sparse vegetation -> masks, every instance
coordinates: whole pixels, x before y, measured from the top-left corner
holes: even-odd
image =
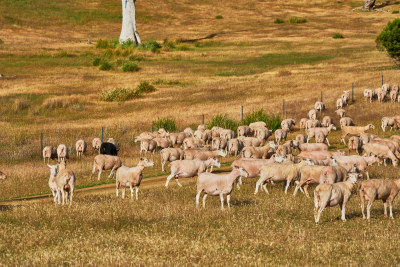
[[[157,41],[153,40],[149,40],[145,42],[143,42],[140,44],[139,44],[137,48],[140,50],[144,50],[151,51],[154,53],[158,53],[162,47]]]
[[[273,130],[274,131],[279,128],[280,128],[281,122],[282,121],[278,115],[272,115],[268,114],[263,110],[265,109],[258,109],[245,116],[241,124],[246,125],[248,125],[253,122],[261,121],[266,122],[266,126],[269,130]]]
[[[135,97],[135,91],[131,89],[125,88],[117,88],[110,90],[101,92],[99,98],[103,101],[112,102],[116,101],[117,102],[121,102],[129,100]]]
[[[221,15],[217,15],[216,14],[215,19],[223,19],[223,16]]]
[[[376,41],[379,47],[383,47],[386,52],[387,52],[389,56],[397,60],[400,60],[400,19],[396,19],[388,23],[387,26],[383,29],[381,33],[377,36]]]
[[[15,99],[14,104],[13,102],[13,107],[12,107],[14,112],[17,112],[28,109],[30,106],[30,104],[28,100],[26,99]]]
[[[156,91],[156,88],[148,82],[147,81],[143,81],[137,86],[136,90],[136,94],[139,95],[143,94],[144,93],[150,93]]]
[[[306,23],[307,21],[307,19],[298,17],[292,17],[288,19],[289,23],[297,24]]]
[[[72,96],[58,96],[45,99],[45,100],[42,105],[44,107],[48,109],[61,108],[66,108],[79,103],[79,97],[74,95],[70,95]]]
[[[393,9],[392,14],[399,14],[399,10],[394,10]]]
[[[335,33],[332,37],[334,39],[342,39],[345,37],[343,35],[339,33]]]
[[[275,24],[280,24],[284,23],[284,20],[279,18],[276,18],[274,21]]]
[[[223,114],[218,114],[214,116],[207,122],[206,126],[208,130],[215,126],[222,127],[226,129],[230,129],[236,132],[239,125],[240,124],[236,121],[228,117],[227,115]]]
[[[175,119],[166,117],[164,118],[158,118],[158,119],[154,121],[154,126],[156,131],[157,130],[161,128],[164,128],[166,131],[171,132],[175,132],[177,131],[177,127],[176,124]]]
[[[107,40],[99,39],[96,43],[96,48],[101,49],[105,49],[110,47],[109,41]]]
[[[178,80],[166,80],[159,78],[155,80],[152,83],[156,85],[178,85],[183,84]]]
[[[94,67],[95,66],[99,66],[101,62],[101,58],[97,57],[95,58],[94,58],[92,63]]]
[[[139,68],[137,64],[133,62],[127,62],[123,64],[121,69],[123,70],[121,71],[128,72],[135,72],[139,70]]]
[[[1,38],[0,41],[0,45],[4,43],[4,42]]]
[[[99,66],[99,70],[103,70],[104,71],[109,70],[113,67],[112,66],[108,61],[103,60],[103,62],[102,60]]]

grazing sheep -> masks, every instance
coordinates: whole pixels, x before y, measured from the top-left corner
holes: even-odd
[[[284,129],[277,129],[275,132],[275,139],[278,144],[279,145],[282,140],[285,140],[286,142],[287,134],[288,130]]]
[[[366,144],[371,142],[373,139],[378,138],[378,136],[370,133],[364,133],[360,134],[360,137],[362,144]]]
[[[241,141],[242,141],[244,146],[257,146],[257,147],[261,145],[262,144],[262,140],[259,139],[254,137],[241,137],[243,136],[237,138]]]
[[[194,135],[194,130],[189,127],[185,129],[184,132],[185,133],[189,136],[187,137],[193,137]]]
[[[313,109],[311,109],[308,113],[309,119],[312,120],[316,120],[317,118],[317,110]]]
[[[390,92],[390,96],[391,102],[395,102],[397,99],[398,95],[398,91],[394,90],[391,90]]]
[[[298,155],[298,159],[307,159],[307,158],[311,159],[315,159],[324,160],[333,156],[334,155],[343,155],[345,154],[341,151],[332,152],[326,151],[303,151]]]
[[[291,141],[287,141],[283,144],[277,146],[275,154],[281,157],[286,157],[288,155],[292,154],[292,147],[296,147],[295,146],[292,140]]]
[[[228,145],[228,152],[230,153],[234,153],[236,157],[238,153],[241,152],[244,147],[244,145],[242,141],[236,138],[233,139],[229,140]]]
[[[306,143],[306,138],[304,134],[298,134],[295,139],[298,143],[300,145]]]
[[[333,124],[333,121],[331,117],[329,116],[324,116],[321,123],[322,126],[327,127],[332,124]]]
[[[110,155],[117,156],[118,152],[118,151],[115,145],[111,143],[107,142],[105,142],[101,144],[100,150],[100,154],[105,154]]]
[[[192,150],[185,150],[184,153],[184,158],[187,160],[191,160],[196,159],[203,160],[203,161],[211,158],[215,158],[218,156],[226,157],[227,153],[221,150],[217,150],[211,151],[194,149]]]
[[[212,140],[212,145],[210,146],[214,149],[221,150],[225,150],[223,151],[227,152],[228,144],[229,139],[228,141],[226,138],[217,137]]]
[[[355,126],[354,122],[353,121],[350,117],[342,117],[340,120],[340,125],[342,129],[345,126]]]
[[[145,155],[149,152],[155,152],[157,147],[157,142],[155,140],[151,139],[141,139],[140,150],[140,155],[141,157],[143,151]]]
[[[306,129],[306,123],[308,119],[306,118],[302,118],[300,121],[300,126],[299,124],[300,129]]]
[[[190,135],[188,133],[182,132],[178,132],[180,133],[169,133],[169,137],[172,146],[178,145],[182,145],[185,138],[189,137]]]
[[[369,98],[370,102],[372,102],[373,97],[374,99],[375,93],[373,90],[369,89],[365,89],[364,92],[364,97],[366,100],[367,102]]]
[[[67,159],[69,159],[69,151],[65,144],[60,144],[57,148],[57,152],[58,160],[59,162],[64,161]]]
[[[334,112],[341,118],[345,116],[346,112],[344,109],[339,109]]]
[[[369,124],[365,126],[346,126],[341,128],[342,132],[341,141],[346,145],[345,138],[347,135],[352,136],[359,136],[366,131],[367,131],[370,129],[375,129],[374,125],[370,124]]]
[[[87,148],[87,143],[83,140],[81,139],[76,142],[76,150],[77,156],[80,160],[82,156],[83,155]]]
[[[377,98],[379,102],[383,102],[385,99],[387,93],[385,89],[381,88],[379,88],[375,90],[375,94],[377,95]]]
[[[248,174],[248,178],[253,178],[259,176],[261,167],[268,164],[275,163],[276,159],[275,155],[274,155],[269,159],[260,159],[244,158],[236,160],[232,163],[231,167],[234,168],[243,168]]]
[[[265,146],[259,147],[244,147],[242,150],[242,157],[244,158],[265,159],[269,158],[268,155],[271,151],[273,154],[273,152],[275,148],[275,144],[271,143],[267,143]]]
[[[263,142],[268,141],[270,136],[272,135],[272,131],[267,129],[266,127],[260,127],[256,129],[255,128],[256,133],[255,137],[263,141]]]
[[[339,109],[342,109],[344,106],[343,100],[344,99],[341,98],[337,99],[336,104],[337,111]]]
[[[357,169],[355,165],[348,166],[341,166],[337,165],[339,166],[325,166],[322,170],[319,179],[320,183],[327,183],[332,184],[346,180],[346,177],[348,173],[354,173],[358,170]]]
[[[373,155],[384,160],[384,163],[386,167],[386,159],[391,159],[393,166],[397,166],[398,164],[398,159],[393,152],[388,146],[384,144],[374,143],[368,143],[363,145],[363,149],[365,153],[364,156],[369,156]]]
[[[352,195],[352,191],[354,186],[357,182],[359,174],[349,174],[349,179],[346,181],[333,184],[321,184],[317,186],[314,192],[314,202],[315,206],[314,213],[315,223],[318,224],[323,210],[327,207],[331,207],[336,205],[340,205],[341,211],[341,217],[342,221],[346,221],[345,214],[345,208]]]
[[[330,146],[327,137],[331,130],[336,130],[336,127],[332,124],[327,127],[318,127],[307,129],[307,144],[311,138],[315,137],[317,133],[321,133],[325,136],[324,139],[326,139],[328,144],[328,146]],[[323,136],[319,135],[320,138],[323,138]]]
[[[318,143],[304,143],[299,145],[299,150],[302,151],[328,151],[328,146],[326,144]]]
[[[361,210],[362,211],[363,219],[370,219],[370,212],[373,202],[378,199],[382,200],[384,204],[384,216],[387,217],[387,201],[389,205],[390,218],[393,219],[392,207],[394,199],[396,198],[400,189],[400,179],[396,180],[391,180],[371,179],[373,180],[363,181],[360,188]],[[368,201],[367,210],[367,218],[364,212],[365,208],[365,201]]]
[[[122,162],[120,158],[117,156],[107,155],[99,154],[101,155],[97,155],[94,159],[93,169],[91,174],[90,177],[91,178],[93,174],[97,171],[99,172],[98,175],[98,180],[100,180],[101,174],[103,170],[111,170],[111,171],[108,177],[109,179],[112,178],[115,171],[122,166]]]
[[[207,143],[210,138],[211,137],[207,134],[209,133],[204,130],[205,131],[196,130],[194,133],[194,137],[198,139],[204,141],[202,142]]]
[[[190,149],[202,147],[205,144],[203,140],[198,139],[194,137],[188,137],[184,139],[183,144],[184,149]]]
[[[114,138],[108,138],[106,142],[113,144],[115,147],[116,145],[116,140],[115,142]]]
[[[315,101],[314,108],[314,109],[321,112],[325,110],[325,104],[323,102],[319,101],[317,101],[316,103]]]
[[[44,147],[44,148],[42,152],[42,156],[44,161],[45,164],[46,162],[46,158],[49,164],[51,158],[52,159],[53,159],[57,157],[57,153],[56,149],[51,146],[48,146]]]
[[[94,151],[100,153],[100,148],[102,143],[101,139],[96,137],[96,139],[95,137],[92,141],[92,146]]]
[[[159,137],[164,138],[169,137],[169,132],[167,131],[163,128],[159,128],[157,132],[159,135]]]
[[[284,129],[288,129],[286,130],[291,131],[293,127],[296,123],[297,122],[293,119],[286,119],[282,121],[281,124],[281,128]]]
[[[392,130],[395,125],[395,121],[396,123],[395,117],[383,117],[381,120],[381,127],[384,132],[385,132],[386,127],[390,126],[390,131]]]
[[[118,199],[119,193],[119,188],[123,187],[122,195],[122,199],[126,198],[125,197],[125,191],[128,186],[131,192],[131,199],[133,199],[133,188],[137,189],[135,190],[136,195],[136,200],[138,200],[138,195],[139,187],[141,183],[143,176],[142,172],[145,167],[150,167],[154,166],[154,162],[149,160],[145,158],[140,158],[140,160],[136,167],[132,167],[122,166],[117,170],[116,175],[116,196]]]
[[[306,126],[305,128],[306,130],[311,128],[320,127],[321,125],[319,121],[317,120],[307,120],[306,122]]]
[[[238,138],[240,136],[247,136],[249,135],[251,131],[249,126],[243,125],[245,126],[239,126],[237,129],[237,134]]]
[[[196,207],[198,207],[201,193],[204,192],[203,201],[203,208],[205,208],[205,201],[207,195],[216,196],[220,195],[221,205],[221,209],[224,209],[224,195],[227,194],[227,205],[230,209],[230,195],[234,187],[234,183],[238,178],[242,176],[247,177],[248,173],[241,168],[235,168],[228,174],[224,174],[220,175],[209,173],[201,173],[198,177],[197,184]]]
[[[300,181],[296,182],[296,186],[293,195],[295,197],[299,189],[302,191],[304,190],[305,195],[309,198],[308,187],[311,184],[319,184],[320,182],[320,175],[322,170],[325,166],[326,165],[321,166],[317,165],[306,165],[301,168],[300,173]],[[308,158],[307,161],[310,161]],[[314,161],[312,159],[311,162]],[[304,184],[304,189],[303,187]]]
[[[368,157],[364,157],[357,155],[346,156],[334,155],[333,157],[337,162],[339,165],[347,167],[346,165],[351,165],[351,166],[355,165],[357,169],[361,173],[365,173],[368,179],[370,178],[367,170],[367,166],[370,166],[375,163],[379,163],[380,161],[377,157],[373,156]]]
[[[276,163],[263,166],[260,170],[260,177],[256,184],[256,186],[254,194],[258,194],[258,190],[262,185],[262,189],[267,193],[268,193],[266,186],[269,181],[282,181],[286,180],[287,182],[285,189],[285,194],[287,194],[287,191],[290,185],[291,181],[297,180],[300,175],[300,171],[302,167],[306,166],[306,162],[302,162],[295,164],[291,163],[283,164],[276,164]]]
[[[320,132],[317,132],[315,135],[315,139],[316,143],[324,143],[326,141],[329,147],[330,145],[330,144],[328,140],[326,135],[322,132],[318,131]]]
[[[348,152],[350,155],[350,150],[354,150],[358,153],[356,154],[360,154],[360,153],[362,149],[362,143],[361,138],[356,136],[353,136],[349,138],[348,147]]]
[[[178,160],[170,163],[171,174],[167,178],[165,186],[166,188],[173,177],[178,185],[178,186],[182,187],[178,179],[178,177],[188,178],[193,177],[207,171],[208,168],[214,166],[218,168],[221,166],[218,160],[213,158],[211,158],[204,161],[199,159],[189,160]]]
[[[399,143],[395,140],[389,139],[375,138],[369,143],[375,143],[385,145],[394,153],[397,158],[400,158],[399,147]]]
[[[235,137],[234,131],[229,129],[224,129],[219,132],[221,138],[228,140],[229,140]]]
[[[163,148],[167,148],[172,146],[172,144],[171,140],[170,140],[166,138],[157,137],[157,138],[152,139],[157,143],[157,147],[163,149]]]
[[[345,90],[341,96],[341,98],[343,101],[344,105],[348,105],[348,104],[350,100],[350,93],[347,89],[347,91]]]
[[[184,151],[180,148],[165,148],[160,151],[161,158],[162,172],[166,172],[165,171],[164,167],[166,162],[168,161],[170,162],[178,160],[183,160],[184,156]]]

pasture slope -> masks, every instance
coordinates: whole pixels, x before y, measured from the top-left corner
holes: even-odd
[[[81,137],[90,142],[105,128],[105,137],[115,137],[121,145],[120,155],[126,165],[133,166],[138,160],[138,146],[133,143],[135,134],[151,128],[151,121],[161,117],[173,117],[180,129],[199,124],[204,113],[207,120],[219,112],[238,119],[240,105],[244,106],[245,114],[261,107],[273,114],[280,114],[283,97],[286,101],[287,116],[300,120],[323,92],[328,111],[324,112],[339,121],[333,113],[336,98],[343,91],[355,86],[355,101],[346,111],[358,125],[372,123],[379,127],[381,117],[400,114],[399,103],[365,103],[361,95],[364,88],[378,88],[381,84],[381,74],[388,83],[400,83],[400,76],[392,61],[375,47],[375,37],[388,22],[398,16],[391,11],[400,9],[398,2],[377,3],[387,12],[357,12],[363,2],[354,0],[278,1],[185,1],[137,1],[138,28],[143,40],[153,40],[167,44],[158,51],[114,48],[96,48],[97,39],[110,40],[119,36],[121,17],[120,1],[93,0],[89,1],[0,0],[0,72],[6,76],[0,79],[0,169],[10,177],[0,185],[0,197],[3,201],[0,213],[0,265],[206,265],[358,265],[367,264],[394,265],[399,263],[400,215],[397,200],[394,209],[395,220],[383,218],[381,202],[374,204],[371,223],[361,219],[358,196],[354,195],[347,208],[347,223],[341,223],[337,207],[324,211],[319,227],[313,221],[313,202],[302,195],[285,196],[279,183],[270,190],[270,195],[260,194],[253,196],[255,179],[246,180],[242,189],[233,191],[231,211],[220,212],[218,199],[209,197],[205,211],[194,208],[195,179],[188,179],[180,189],[173,181],[166,191],[161,178],[150,178],[139,194],[139,201],[116,199],[111,185],[96,185],[107,190],[88,189],[77,192],[74,205],[70,208],[53,206],[50,198],[29,202],[8,202],[16,197],[48,192],[48,169],[40,159],[40,132],[44,133],[45,145],[72,144]],[[117,88],[134,88],[144,80],[156,85],[157,91],[126,102],[106,102],[98,100],[101,92]],[[72,156],[68,166],[77,174],[77,185],[84,187],[96,181],[89,179],[94,154],[90,152],[79,162]],[[369,167],[371,178],[398,179],[398,167]],[[97,58],[105,58],[112,64],[111,70],[101,71],[92,62]],[[121,64],[132,60],[141,68],[138,72],[121,72]],[[145,170],[144,176],[160,174],[160,164],[155,154],[156,167]],[[341,148],[338,130],[329,138],[334,148]],[[307,19],[306,23],[293,24],[287,21],[294,16]],[[383,133],[377,126],[373,133],[384,136],[399,132]],[[335,33],[342,33],[345,39],[332,39]],[[273,23],[279,17],[285,23]]]

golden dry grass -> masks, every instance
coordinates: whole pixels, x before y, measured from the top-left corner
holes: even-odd
[[[100,136],[104,126],[104,138],[113,137],[121,144],[121,156],[126,165],[133,166],[138,161],[138,146],[133,143],[136,133],[151,129],[151,122],[159,117],[173,117],[180,129],[200,123],[204,113],[206,120],[219,112],[238,119],[240,104],[246,113],[262,107],[270,113],[281,114],[285,98],[287,117],[303,118],[323,91],[328,110],[322,115],[331,115],[337,125],[338,117],[333,113],[336,99],[341,92],[355,86],[355,102],[345,110],[358,126],[372,122],[378,127],[381,117],[400,113],[399,103],[366,103],[362,98],[362,89],[380,87],[382,74],[386,83],[399,83],[400,75],[390,59],[375,48],[375,37],[386,24],[397,16],[387,12],[358,12],[351,9],[361,7],[362,1],[208,1],[137,1],[138,28],[143,40],[155,39],[162,44],[163,40],[196,39],[215,34],[214,38],[193,43],[178,43],[179,49],[161,49],[160,53],[130,49],[97,49],[86,40],[118,38],[120,31],[121,9],[119,1],[25,1],[0,0],[0,72],[6,76],[0,79],[0,169],[10,176],[0,186],[0,199],[48,191],[48,169],[40,160],[40,133],[44,132],[44,145],[56,146],[61,143],[74,148],[75,141],[83,137],[90,145],[92,138]],[[393,265],[399,262],[397,227],[399,214],[396,201],[395,221],[382,218],[382,205],[377,202],[371,223],[364,222],[360,217],[358,196],[350,201],[347,224],[340,222],[338,208],[328,209],[322,216],[323,225],[316,227],[312,220],[312,201],[301,196],[295,199],[284,195],[281,185],[274,186],[270,196],[253,196],[254,180],[248,180],[242,190],[233,192],[231,212],[220,212],[218,200],[210,197],[206,211],[194,210],[194,181],[190,181],[186,187],[178,189],[174,182],[168,190],[158,187],[141,190],[139,202],[115,200],[114,193],[95,195],[76,194],[76,205],[69,209],[54,207],[50,198],[37,204],[14,207],[3,206],[0,215],[1,229],[0,256],[3,265],[97,265],[112,264],[182,265],[203,264],[273,265],[374,264]],[[98,99],[101,92],[119,87],[134,88],[142,81],[153,82],[158,90],[141,98],[121,103],[102,102]],[[94,154],[89,151],[81,162],[72,155],[68,166],[75,171],[80,186],[96,181],[89,178]],[[398,168],[371,167],[371,177],[396,179],[399,175]],[[138,73],[123,73],[117,65],[132,55],[140,59]],[[103,57],[108,53],[115,66],[111,71],[99,71],[92,63],[95,57]],[[160,162],[155,155],[156,167],[144,170],[146,176],[160,173]],[[329,136],[334,148],[341,148],[338,131]],[[293,16],[307,18],[307,23],[291,24],[286,21]],[[390,3],[383,8],[388,11],[400,9],[398,4]],[[333,39],[332,35],[337,32],[345,35],[345,39]],[[372,132],[383,136],[389,136],[378,128]],[[283,18],[285,24],[272,23],[277,18]],[[221,14],[224,19],[214,19]]]

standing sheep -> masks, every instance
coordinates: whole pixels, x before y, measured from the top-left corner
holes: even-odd
[[[308,113],[309,119],[312,120],[316,120],[317,116],[317,110],[313,109],[311,109]]]
[[[69,158],[69,151],[66,146],[67,145],[61,144],[60,144],[57,149],[57,151],[58,161],[60,162],[64,161]]]
[[[331,117],[329,116],[324,116],[321,123],[322,126],[327,127],[332,124],[333,124],[333,121]]]
[[[105,170],[111,170],[111,171],[108,177],[109,179],[112,178],[115,171],[122,166],[122,162],[120,158],[117,156],[107,155],[99,154],[101,155],[97,155],[94,159],[93,168],[91,175],[90,174],[90,179],[97,170],[98,172],[98,180],[100,180],[102,171]]]
[[[279,145],[282,140],[285,140],[286,142],[287,134],[288,130],[284,129],[277,129],[275,132],[275,139],[278,144]]]
[[[358,153],[356,154],[360,154],[360,153],[362,149],[362,143],[361,138],[356,136],[353,136],[349,138],[348,147],[348,154],[350,154],[350,150],[354,150]]]
[[[325,110],[325,104],[323,102],[319,101],[317,101],[316,103],[315,101],[314,108],[314,109],[321,112]]]
[[[239,126],[237,129],[237,134],[238,138],[240,136],[248,136],[250,134],[250,130],[251,131],[249,126],[243,125],[245,126]]]
[[[142,172],[145,167],[150,167],[154,166],[154,162],[149,160],[145,158],[141,158],[139,162],[136,167],[132,167],[122,166],[117,170],[116,175],[116,196],[118,199],[119,193],[119,188],[123,187],[122,196],[123,200],[125,196],[125,191],[128,186],[131,192],[131,199],[133,199],[133,189],[135,186],[136,192],[135,190],[136,196],[136,200],[138,200],[138,195],[139,187],[143,178]]]
[[[350,117],[342,117],[340,120],[340,125],[342,129],[345,126],[355,126],[354,122],[353,121]]]
[[[364,93],[364,97],[366,100],[367,102],[368,100],[368,98],[371,104],[373,97],[374,99],[375,93],[373,90],[369,89],[365,89],[363,95]]]
[[[95,137],[92,141],[92,146],[94,151],[100,153],[100,148],[102,143],[101,139],[96,137],[96,139]]]
[[[170,162],[178,160],[183,160],[184,155],[184,151],[182,149],[178,148],[165,148],[160,151],[161,157],[162,172],[166,172],[165,171],[164,167],[166,162],[168,161]]]
[[[339,109],[342,109],[344,106],[343,100],[344,99],[341,98],[337,99],[336,104],[337,111]]]
[[[341,118],[345,116],[346,115],[346,111],[345,110],[341,108],[341,109],[336,110],[335,113]]]
[[[57,153],[56,149],[51,146],[45,146],[43,150],[42,155],[44,162],[45,164],[46,162],[46,158],[49,164],[51,158],[52,159],[53,159],[57,157]]]
[[[87,148],[87,143],[83,140],[81,139],[76,142],[76,150],[77,156],[80,160],[82,156],[83,155]]]
[[[308,119],[306,118],[302,118],[300,121],[300,126],[299,124],[300,129],[306,129],[306,123]]]

